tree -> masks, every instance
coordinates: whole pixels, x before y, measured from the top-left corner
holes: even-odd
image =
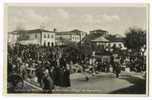
[[[129,30],[130,31],[126,32],[126,36],[124,45],[129,49],[133,50],[138,51],[145,45],[146,45],[146,31],[143,30],[138,28],[129,28]]]

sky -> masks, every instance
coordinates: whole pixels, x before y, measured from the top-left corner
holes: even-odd
[[[7,22],[8,31],[12,31],[17,29],[17,27],[28,29],[44,28],[48,30],[54,30],[52,29],[56,27],[57,31],[69,31],[74,29],[78,29],[83,31],[88,32],[92,30],[97,29],[107,30],[109,33],[114,34],[122,34],[122,35],[127,31],[129,27],[136,27],[141,28],[145,30],[147,26],[147,16],[146,7],[87,7],[53,7],[49,6],[45,7],[31,6],[9,6],[7,10],[8,20],[7,18],[8,24]]]

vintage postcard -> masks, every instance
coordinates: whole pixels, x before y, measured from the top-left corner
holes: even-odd
[[[147,96],[149,89],[149,77],[148,50],[149,46],[148,42],[149,22],[149,4],[27,4],[12,4],[5,4],[4,29],[5,29],[4,50],[4,94],[9,95],[9,94],[18,95],[26,94],[30,95],[39,94],[57,95],[58,94],[63,95],[68,94],[73,95],[102,95],[128,95]]]

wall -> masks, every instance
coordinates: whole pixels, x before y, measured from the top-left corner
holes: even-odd
[[[17,38],[20,36],[16,34],[10,34],[12,33],[8,34],[8,42],[11,44],[13,44],[17,42]]]
[[[50,46],[55,45],[55,33],[53,32],[42,32],[42,38],[41,45],[43,45]]]
[[[111,48],[115,43],[116,47],[120,47],[120,44],[122,48],[125,48],[123,42],[111,42],[110,44]]]
[[[75,42],[79,42],[81,37],[79,36],[81,35],[72,35],[72,41]]]
[[[20,35],[20,39],[19,43],[24,45],[35,44],[40,44],[41,39],[41,35],[40,37],[41,33],[24,33]]]

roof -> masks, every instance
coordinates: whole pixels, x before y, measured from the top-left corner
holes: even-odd
[[[29,33],[38,33],[45,32],[49,32],[53,33],[53,31],[49,31],[44,29],[34,29],[30,30],[16,30],[8,33],[16,34]]]
[[[19,30],[17,31],[16,29],[15,31],[9,32],[7,33],[10,34],[16,34],[16,35],[20,33],[25,33],[25,31],[23,30]]]
[[[98,29],[90,31],[91,32],[108,32],[106,30]]]
[[[109,42],[109,40],[108,40],[102,36],[100,36],[100,37],[93,40],[91,41],[94,42]]]
[[[73,29],[75,30],[69,31],[57,32],[56,31],[56,35],[80,35],[80,32],[83,32],[77,29]]]
[[[90,42],[95,39],[103,35],[99,33],[92,33],[88,34],[88,35],[84,37],[82,41],[85,42]]]
[[[54,31],[50,31],[43,29],[34,29],[32,30],[26,30],[27,33],[34,33],[47,32],[52,32]]]
[[[75,29],[70,32],[82,32],[80,30],[76,29]]]
[[[92,42],[91,41],[96,39],[101,36],[103,36],[109,33],[106,32],[109,32],[101,29],[97,29],[97,30],[90,31],[90,34],[89,34],[83,38],[82,42],[84,43],[88,42]]]

